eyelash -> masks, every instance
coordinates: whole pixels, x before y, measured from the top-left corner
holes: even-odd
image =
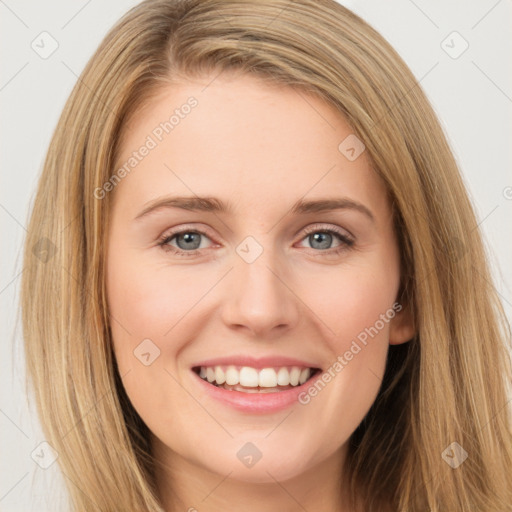
[[[314,233],[325,233],[337,236],[341,243],[339,247],[323,250],[317,250],[321,254],[339,254],[351,248],[354,244],[354,240],[352,239],[343,232],[335,228],[322,228],[317,226],[313,226],[305,229],[304,237],[301,240]],[[184,251],[173,246],[168,245],[170,241],[180,234],[191,233],[199,234],[208,238],[210,238],[206,232],[197,229],[185,228],[178,231],[170,233],[167,233],[161,237],[158,244],[164,251],[169,252],[181,257],[187,257],[196,256],[202,249],[197,249],[189,251]]]

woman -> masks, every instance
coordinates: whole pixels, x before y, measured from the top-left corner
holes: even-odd
[[[511,502],[511,427],[505,384],[511,375],[507,344],[509,337],[500,304],[492,288],[476,220],[455,162],[434,113],[410,71],[380,35],[347,9],[332,1],[159,1],[145,1],[128,13],[106,37],[84,71],[67,104],[51,144],[28,229],[22,291],[24,333],[28,365],[48,442],[57,452],[76,510],[310,510],[377,511],[509,510]],[[31,249],[44,237],[52,246],[52,257],[40,259]]]

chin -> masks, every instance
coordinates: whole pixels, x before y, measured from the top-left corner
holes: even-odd
[[[250,468],[244,467],[242,464],[233,466],[227,464],[222,467],[215,468],[217,472],[223,475],[229,475],[230,479],[248,483],[267,484],[265,483],[275,484],[276,481],[281,482],[294,478],[301,474],[305,469],[293,464],[289,464],[283,465],[281,461],[268,461],[265,463],[261,460]]]
[[[292,446],[299,451],[294,455],[284,447],[278,449],[267,447],[266,450],[263,446],[260,451],[250,442],[237,443],[238,447],[233,458],[232,451],[210,455],[220,463],[213,465],[203,459],[200,463],[208,470],[224,476],[229,475],[229,479],[250,483],[270,483],[275,484],[276,480],[280,482],[294,478],[306,471],[310,465],[306,459],[304,451]]]

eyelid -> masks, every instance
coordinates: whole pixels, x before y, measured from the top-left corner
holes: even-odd
[[[196,232],[203,234],[209,237],[212,237],[212,230],[206,227],[198,227],[194,224],[181,224],[175,228],[171,228],[167,230],[159,237],[160,239],[167,238],[180,233],[189,231]]]
[[[307,234],[311,234],[312,232],[323,231],[333,231],[337,233],[341,236],[348,238],[353,241],[355,241],[355,237],[350,231],[345,228],[341,228],[341,227],[333,224],[319,223],[315,223],[310,225],[309,225],[299,231],[297,234],[301,233],[302,231]]]

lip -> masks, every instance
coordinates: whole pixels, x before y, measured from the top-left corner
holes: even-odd
[[[322,371],[318,371],[316,374],[303,384],[294,388],[277,392],[265,393],[246,393],[238,391],[230,390],[215,386],[202,379],[194,370],[191,370],[193,378],[198,384],[202,392],[206,394],[213,399],[229,407],[245,413],[263,414],[276,412],[287,408],[298,402],[298,396],[313,384],[322,375]],[[212,363],[206,364],[201,363],[201,366],[208,366]],[[226,364],[224,363],[215,363],[218,364]]]
[[[236,366],[246,366],[258,369],[273,367],[287,367],[295,366],[305,368],[320,368],[318,364],[313,363],[293,358],[282,356],[268,356],[257,358],[246,355],[234,355],[206,360],[195,363],[192,368],[200,367],[227,366],[231,365]]]

